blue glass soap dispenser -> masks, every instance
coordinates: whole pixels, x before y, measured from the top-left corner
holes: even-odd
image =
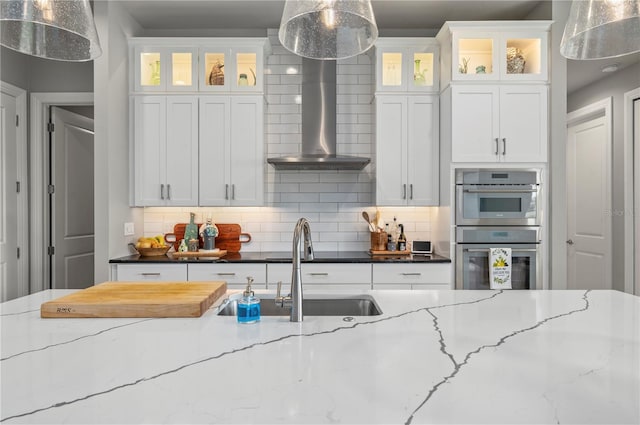
[[[253,277],[247,277],[247,286],[242,297],[238,302],[237,307],[237,321],[240,323],[254,323],[260,320],[260,299],[255,296],[251,288],[251,285],[253,281]]]

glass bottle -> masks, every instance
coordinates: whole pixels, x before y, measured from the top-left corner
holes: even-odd
[[[190,221],[185,228],[184,238],[187,242],[188,245],[191,240],[198,240],[199,238],[197,225],[195,223],[195,213],[190,213]]]
[[[154,86],[160,85],[160,61],[155,61],[150,64],[151,68],[150,86],[151,85],[156,85]]]
[[[404,233],[404,226],[403,224],[399,224],[400,232],[400,234],[398,238],[397,247],[398,251],[406,251],[407,247],[407,241],[406,237]]]
[[[238,86],[248,86],[248,79],[247,74],[242,73],[242,74],[239,75]]]

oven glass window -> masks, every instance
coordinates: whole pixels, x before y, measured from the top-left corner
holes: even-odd
[[[477,290],[486,289],[490,289],[488,255],[486,254],[482,255],[470,255],[466,258],[464,274],[464,289]],[[531,284],[532,260],[530,256],[512,256],[512,267],[511,271],[512,283],[512,289],[531,289]]]
[[[480,200],[480,212],[518,212],[522,211],[522,200],[520,197],[514,198],[493,198],[482,197]]]

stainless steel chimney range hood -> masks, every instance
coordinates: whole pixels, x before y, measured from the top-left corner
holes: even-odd
[[[302,142],[300,155],[270,158],[266,161],[279,170],[361,170],[371,162],[370,158],[342,155],[336,155],[336,61],[330,60],[316,60],[303,58],[302,105]]]

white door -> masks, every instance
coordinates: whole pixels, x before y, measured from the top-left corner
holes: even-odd
[[[52,266],[52,278],[51,287],[55,289],[80,289],[94,285],[94,142],[93,119],[73,113],[63,109],[52,107],[51,116],[54,127],[51,138],[51,159],[53,193],[51,197],[52,212],[51,223],[53,254],[51,262]]]
[[[499,117],[500,111],[498,86],[491,85],[487,86],[452,86],[452,162],[497,162],[499,158],[499,149],[498,142],[500,121]]]
[[[17,254],[18,244],[17,221],[17,211],[18,205],[16,183],[19,179],[17,173],[17,156],[16,107],[16,99],[2,92],[0,106],[0,135],[1,139],[0,152],[0,210],[3,214],[0,218],[0,298],[3,302],[20,296],[18,281],[18,258]]]
[[[567,249],[568,289],[612,289],[611,225],[611,149],[609,129],[605,116],[601,116],[568,127],[567,157],[568,229]]]
[[[199,113],[199,206],[223,206],[229,204],[229,187],[230,173],[229,168],[230,160],[229,156],[230,124],[230,98],[225,96],[200,97]]]
[[[547,162],[547,124],[548,120],[547,93],[547,87],[538,85],[514,85],[500,87],[500,118],[499,151],[502,161],[509,162]]]
[[[407,165],[409,186],[407,199],[409,205],[423,206],[438,205],[439,188],[438,183],[439,168],[437,119],[438,101],[437,96],[409,96],[407,101],[408,121]]]
[[[231,165],[230,170],[231,174],[231,190],[230,195],[231,205],[246,206],[257,206],[262,205],[264,189],[264,178],[263,173],[264,169],[263,146],[263,109],[261,96],[249,96],[247,97],[232,97],[231,102],[231,136],[230,145]]]
[[[406,173],[407,155],[407,103],[406,96],[378,96],[376,100],[376,128],[376,204],[384,206],[397,206],[406,205],[407,185]]]

